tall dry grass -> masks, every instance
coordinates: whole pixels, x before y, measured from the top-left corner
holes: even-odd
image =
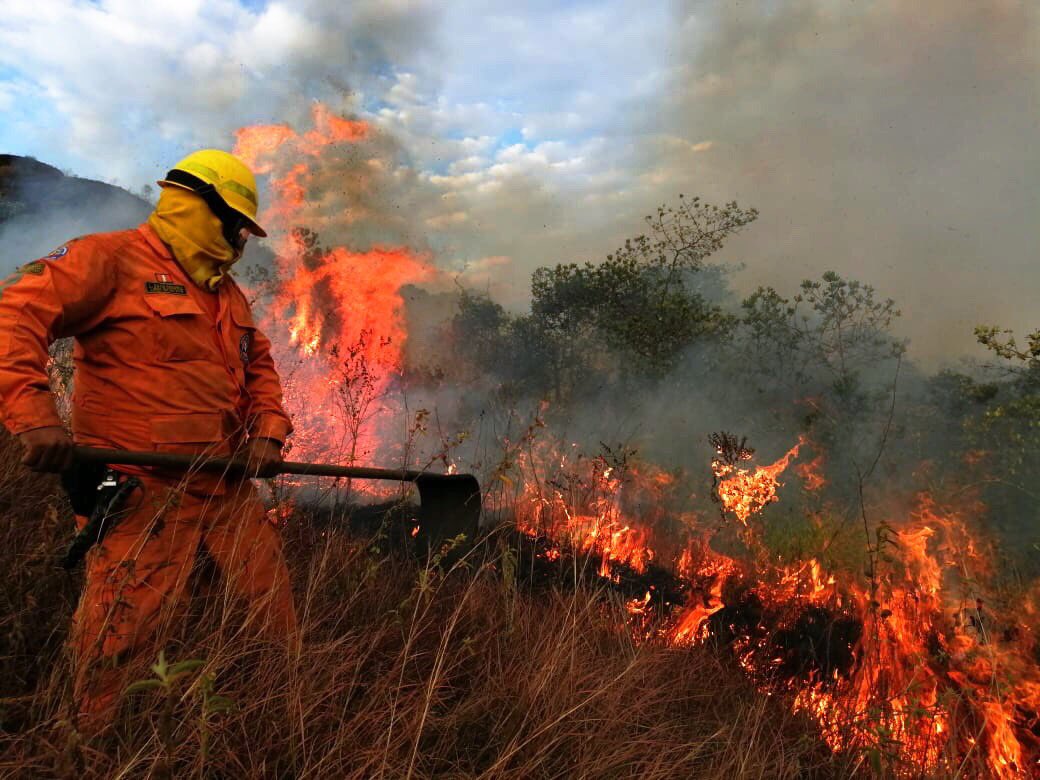
[[[71,686],[63,643],[80,582],[56,568],[57,554],[71,534],[71,521],[54,479],[30,475],[17,466],[9,438],[0,447],[0,728],[0,775],[7,777],[407,778],[414,777],[510,777],[525,778],[830,777],[851,775],[855,757],[831,757],[805,725],[778,702],[755,693],[734,666],[706,648],[681,650],[635,644],[626,629],[624,607],[605,592],[563,585],[531,592],[521,580],[508,579],[487,544],[447,572],[426,568],[337,530],[320,528],[298,515],[285,530],[301,625],[301,643],[291,648],[263,641],[254,627],[243,628],[243,611],[200,572],[197,597],[163,647],[168,661],[201,661],[170,685],[125,696],[113,727],[92,739],[81,736],[67,720]],[[153,675],[143,667],[131,676],[142,680]]]

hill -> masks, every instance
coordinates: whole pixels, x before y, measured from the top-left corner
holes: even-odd
[[[99,181],[68,175],[54,167],[31,158],[0,153],[0,271],[5,273],[22,263],[40,256],[73,237],[87,233],[125,229],[143,221],[151,211],[152,203],[117,186]]]
[[[67,174],[55,167],[30,157],[0,153],[0,277],[23,263],[42,256],[72,238],[89,233],[121,230],[133,227],[146,220],[153,207],[152,202],[117,185]],[[255,241],[248,244],[241,270],[248,264],[271,265],[273,254]]]

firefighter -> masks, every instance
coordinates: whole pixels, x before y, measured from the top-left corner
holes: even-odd
[[[228,274],[251,234],[266,235],[257,222],[258,192],[252,172],[236,157],[219,150],[201,150],[180,161],[160,183],[159,202],[147,221],[134,229],[83,236],[22,267],[0,285],[0,399],[4,423],[24,447],[23,463],[36,470],[58,472],[73,466],[73,445],[244,458],[251,474],[267,474],[281,459],[281,448],[291,429],[267,338],[256,327],[245,295]],[[279,639],[294,635],[296,622],[287,571],[276,529],[267,520],[253,484],[247,479],[208,474],[182,475],[120,466],[118,478],[140,481],[111,521],[110,530],[86,557],[85,585],[71,631],[75,694],[81,728],[89,732],[109,723],[133,661],[151,657],[182,597],[196,556],[209,556],[228,591],[249,604],[248,619]],[[48,345],[62,337],[75,337],[71,437],[66,434],[48,387]],[[76,516],[81,529],[88,518]]]

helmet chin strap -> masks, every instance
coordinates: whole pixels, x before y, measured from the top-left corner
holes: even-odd
[[[229,206],[221,197],[213,184],[207,183],[191,174],[174,168],[166,174],[166,180],[176,184],[180,184],[189,188],[203,199],[214,214],[220,220],[222,227],[222,235],[229,245],[236,253],[239,258],[244,250],[245,242],[241,237],[242,228],[248,228],[250,224],[249,220],[237,211]]]

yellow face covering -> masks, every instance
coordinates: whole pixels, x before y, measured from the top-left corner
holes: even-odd
[[[221,223],[202,198],[191,191],[174,186],[163,186],[155,211],[150,216],[148,221],[159,237],[170,249],[175,258],[198,286],[209,291],[216,291],[228,270],[240,258],[240,253],[233,250],[223,236]]]

